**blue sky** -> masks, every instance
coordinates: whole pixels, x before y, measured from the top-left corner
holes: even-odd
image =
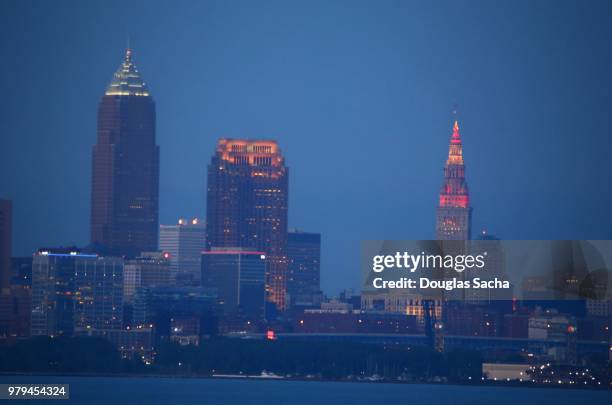
[[[1,81],[0,118],[0,196],[14,200],[14,255],[27,255],[40,246],[88,243],[91,149],[95,141],[97,103],[121,60],[129,37],[136,62],[157,102],[157,141],[161,148],[160,223],[172,223],[180,216],[205,215],[205,171],[218,137],[274,138],[279,141],[290,169],[290,226],[323,233],[322,286],[328,294],[359,285],[359,242],[364,239],[425,239],[434,237],[435,208],[451,129],[453,104],[458,105],[476,231],[484,227],[504,239],[610,239],[612,116],[612,3],[605,1],[324,1],[183,1],[151,2],[3,1],[0,6]]]

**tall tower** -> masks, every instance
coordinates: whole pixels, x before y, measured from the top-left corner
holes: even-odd
[[[146,85],[142,79],[132,60],[132,51],[128,48],[124,60],[116,72],[98,107],[97,142],[93,149],[91,220],[91,243],[100,253],[133,257],[138,256],[141,251],[152,251],[157,249],[158,216],[159,151],[155,139],[155,104]]]
[[[462,143],[460,135],[458,122],[455,120],[451,137],[448,157],[444,169],[444,181],[440,192],[439,203],[436,216],[436,240],[468,240],[471,236],[471,208],[469,202],[469,192],[465,177],[465,167],[462,152]]]
[[[276,141],[262,140],[220,139],[208,169],[207,208],[207,251],[212,248],[231,247],[249,248],[264,252],[267,257],[266,284],[268,300],[276,304],[282,311],[286,306],[287,242],[288,206],[288,177],[289,171]]]

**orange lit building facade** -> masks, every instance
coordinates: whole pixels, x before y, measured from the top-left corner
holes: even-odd
[[[286,308],[287,245],[288,205],[288,171],[279,147],[275,141],[263,140],[220,139],[208,169],[207,202],[207,234],[206,247],[208,251],[213,247],[233,247],[250,248],[265,252],[266,256],[266,281],[267,299],[275,304],[280,311]]]

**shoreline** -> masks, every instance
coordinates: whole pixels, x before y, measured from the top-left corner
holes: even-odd
[[[332,379],[297,377],[227,374],[206,375],[202,374],[165,374],[143,373],[65,373],[23,372],[0,372],[0,378],[5,377],[66,377],[89,378],[131,378],[186,379],[231,380],[270,381],[287,381],[333,383],[356,383],[414,385],[462,386],[471,387],[502,387],[511,388],[560,389],[594,391],[612,391],[612,386],[583,386],[563,384],[552,384],[548,385],[531,383],[527,381],[521,382],[507,382],[484,380],[486,381],[464,382],[424,381],[413,381],[357,379]]]

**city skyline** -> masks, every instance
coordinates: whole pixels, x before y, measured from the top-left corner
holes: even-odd
[[[417,17],[433,15],[429,6],[381,8],[375,19],[362,4],[353,6],[349,15],[341,3],[330,5],[327,14],[306,8],[297,13],[289,6],[267,10],[251,5],[239,13],[223,5],[194,5],[193,18],[178,10],[176,15],[203,21],[184,31],[172,29],[178,23],[171,18],[154,31],[146,18],[129,11],[117,19],[129,27],[139,63],[157,98],[161,155],[160,223],[172,223],[179,214],[203,218],[205,164],[219,137],[277,138],[292,169],[289,226],[322,233],[324,251],[321,274],[324,291],[335,292],[347,284],[357,286],[358,240],[372,238],[432,238],[441,167],[448,139],[451,105],[458,101],[473,189],[474,231],[484,227],[502,238],[567,239],[605,238],[609,234],[606,214],[612,194],[604,185],[610,174],[606,154],[610,128],[608,76],[591,74],[612,67],[610,56],[599,52],[609,29],[601,23],[610,5],[595,2],[580,15],[588,14],[590,24],[574,16],[572,3],[541,10],[520,2],[515,8],[501,13],[486,6],[477,12],[468,12],[459,4],[444,4],[447,12],[432,19],[422,42],[411,39],[422,32]],[[123,50],[126,32],[112,32],[108,39],[103,17],[114,10],[68,8],[66,3],[24,12],[17,4],[7,8],[4,38],[18,33],[20,44],[5,43],[8,54],[20,55],[22,69],[3,73],[10,81],[3,113],[1,197],[13,200],[14,256],[29,255],[41,246],[87,244],[89,150],[95,141],[95,112],[100,93]],[[26,17],[38,22],[43,16],[71,17],[88,24],[91,36],[74,37],[73,32],[62,28],[53,36],[47,23],[26,34],[19,25]],[[143,8],[152,20],[161,21],[159,10],[152,6]],[[478,29],[490,32],[497,46],[489,46]],[[459,48],[446,39],[451,35],[469,44]],[[519,22],[524,30],[517,35],[511,27]],[[357,169],[363,162],[372,163],[366,172]],[[589,55],[582,50],[586,41],[592,45]],[[266,40],[279,51],[267,51]],[[484,25],[470,24],[484,17]]]
[[[555,401],[601,403],[612,389],[612,239],[610,235],[612,119],[612,52],[612,2],[608,0],[510,0],[442,0],[438,2],[350,0],[232,0],[110,0],[88,4],[77,0],[5,0],[0,3],[0,47],[7,62],[0,65],[0,347],[1,398],[62,398],[82,402],[237,403],[241,402],[368,403],[417,393],[443,403],[459,397],[484,402],[503,392],[506,402],[538,403],[553,390],[561,392]],[[535,387],[551,388],[538,396]]]

